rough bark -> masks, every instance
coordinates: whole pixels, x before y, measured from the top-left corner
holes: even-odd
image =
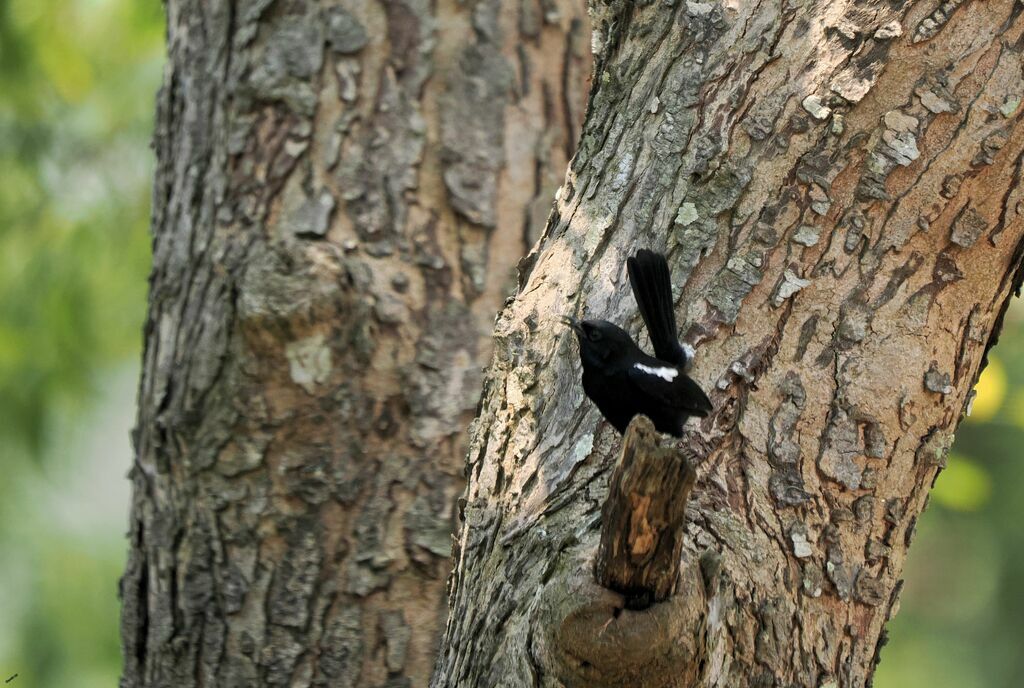
[[[1024,128],[1021,117],[1024,5],[1018,2],[597,2],[593,12],[597,70],[580,144],[541,242],[522,267],[521,290],[497,318],[496,347],[471,442],[464,522],[458,535],[449,620],[433,686],[863,686],[870,683],[888,619],[898,607],[901,569],[917,521],[1020,276],[1024,242]],[[593,581],[601,509],[620,439],[582,395],[575,345],[556,315],[603,317],[640,331],[625,272],[625,257],[641,245],[668,251],[684,336],[697,347],[696,379],[708,390],[716,409],[686,440],[704,459],[690,499],[678,593],[644,611],[623,610],[623,599]]]
[[[299,2],[291,0],[168,0],[168,63],[158,101],[151,290],[136,432],[129,560],[121,583],[124,686],[426,685],[442,625],[455,499],[462,488],[466,428],[477,403],[494,314],[514,285],[513,266],[539,235],[576,138],[590,71],[585,8],[574,0],[443,2],[408,0]]]

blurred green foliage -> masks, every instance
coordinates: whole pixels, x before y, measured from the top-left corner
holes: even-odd
[[[0,319],[0,439],[38,453],[45,433],[46,409],[54,403],[86,400],[92,372],[98,364],[137,352],[148,267],[149,241],[147,231],[151,155],[147,149],[163,47],[162,8],[156,0],[3,0],[0,9]]]
[[[126,494],[124,475],[130,458],[125,419],[109,437],[109,421],[88,428],[103,440],[89,449],[69,441],[77,424],[93,422],[97,405],[115,404],[121,417],[132,418],[133,386],[118,385],[120,399],[108,399],[112,372],[138,360],[149,262],[148,220],[152,162],[148,144],[163,60],[163,8],[158,0],[0,0],[0,447],[5,477],[0,483],[0,646],[0,682],[17,673],[14,687],[116,685],[119,672],[117,580],[125,558]],[[99,482],[89,482],[90,475],[101,467],[105,474]],[[109,518],[111,497],[120,515]]]
[[[0,484],[0,625],[0,681],[17,672],[16,688],[115,685],[119,671],[116,583],[124,562],[127,491],[124,475],[130,462],[127,433],[133,413],[135,364],[139,356],[149,254],[147,226],[151,160],[147,146],[163,54],[162,6],[155,0],[0,0],[0,419],[0,450],[7,476]],[[1015,305],[999,348],[980,385],[972,416],[963,426],[947,468],[939,477],[909,556],[901,612],[889,626],[891,642],[883,651],[876,688],[1008,688],[1024,684],[1024,594],[1017,583],[1024,578],[1024,476],[1024,313]]]

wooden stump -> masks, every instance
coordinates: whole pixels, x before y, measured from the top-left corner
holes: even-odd
[[[695,479],[695,471],[681,450],[674,446],[662,446],[652,422],[646,416],[636,416],[627,428],[620,457],[611,477],[608,496],[603,506],[601,540],[595,567],[596,580],[603,586],[625,595],[627,608],[641,610],[672,595],[679,573],[687,501]]]

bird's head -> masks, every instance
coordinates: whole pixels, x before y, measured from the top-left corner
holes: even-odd
[[[619,357],[627,354],[636,346],[626,331],[614,324],[603,320],[578,320],[568,316],[562,318],[562,322],[571,328],[575,333],[579,343],[581,360],[586,364],[597,365],[605,365]]]

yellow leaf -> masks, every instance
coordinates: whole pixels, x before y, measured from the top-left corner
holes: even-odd
[[[999,359],[990,354],[988,364],[982,373],[975,387],[976,396],[973,402],[969,419],[974,422],[985,422],[991,419],[997,413],[1005,398],[1007,390],[1007,377],[1005,369]]]
[[[991,479],[986,470],[971,460],[959,455],[950,453],[946,470],[939,475],[931,494],[938,503],[952,510],[967,512],[979,510],[988,500],[991,494],[992,486]]]
[[[55,89],[64,100],[70,103],[80,103],[92,90],[94,77],[92,68],[85,56],[77,47],[68,42],[54,40],[41,49],[39,57],[40,63]]]

